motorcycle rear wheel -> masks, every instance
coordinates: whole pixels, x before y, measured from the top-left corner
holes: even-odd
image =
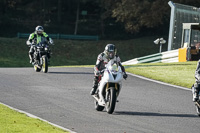
[[[106,103],[106,109],[107,113],[112,114],[114,111],[116,103],[116,89],[113,87],[112,87],[107,91],[106,98],[107,102]]]

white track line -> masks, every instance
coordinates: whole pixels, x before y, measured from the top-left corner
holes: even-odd
[[[11,109],[21,113],[25,114],[29,117],[33,118],[38,119],[47,123],[51,125],[61,129],[65,131],[67,131],[71,133],[77,133],[68,129],[58,125],[50,122],[46,120],[41,118],[29,113],[15,108],[0,102],[0,104],[1,104]]]
[[[127,74],[128,74],[135,77],[146,80],[160,84],[173,87],[178,88],[183,90],[192,91],[192,90],[188,88],[175,85],[174,85],[167,83],[166,83],[159,81],[151,79],[141,76],[130,73],[127,72]]]

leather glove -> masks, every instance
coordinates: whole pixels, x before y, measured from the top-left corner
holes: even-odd
[[[124,77],[125,81],[128,76],[124,71],[123,75],[123,79]]]
[[[52,46],[53,44],[54,43],[52,39],[50,37],[49,42]]]
[[[28,41],[25,43],[29,46],[31,46],[33,44],[29,41]]]

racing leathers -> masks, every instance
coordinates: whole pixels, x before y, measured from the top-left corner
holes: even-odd
[[[194,102],[198,100],[198,96],[200,89],[200,59],[197,64],[197,67],[195,73],[196,82],[194,83],[192,91],[193,93],[193,100]]]
[[[101,71],[105,69],[105,65],[111,60],[114,60],[115,63],[121,67],[123,74],[123,78],[126,79],[127,77],[127,75],[125,71],[125,68],[122,66],[120,58],[118,55],[115,55],[113,59],[108,59],[104,52],[100,54],[99,54],[97,59],[96,64],[94,68],[94,72],[95,76],[94,75],[93,85],[92,89],[90,93],[92,95],[94,95],[98,86],[98,79],[101,72]]]
[[[27,44],[28,46],[29,44],[30,48],[29,53],[30,63],[33,63],[33,59],[34,47],[33,45],[35,45],[41,42],[42,40],[42,38],[46,38],[49,43],[51,40],[48,35],[44,32],[43,31],[41,35],[39,35],[35,32],[31,34],[30,35],[28,39]],[[50,54],[46,55],[49,57],[47,58],[50,58]]]

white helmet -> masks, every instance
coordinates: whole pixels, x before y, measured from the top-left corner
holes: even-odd
[[[105,48],[104,52],[107,57],[107,58],[112,59],[113,59],[116,53],[116,49],[114,44],[107,44]]]
[[[38,35],[42,35],[42,34],[44,31],[43,27],[41,26],[37,26],[35,29],[35,30]]]

